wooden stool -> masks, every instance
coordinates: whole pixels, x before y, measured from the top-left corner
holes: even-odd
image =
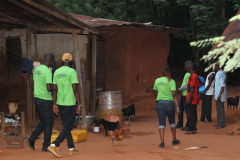
[[[7,148],[24,148],[24,139],[28,138],[27,137],[21,136],[6,136],[3,138],[6,142],[7,140]]]

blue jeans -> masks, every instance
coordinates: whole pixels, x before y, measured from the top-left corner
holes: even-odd
[[[36,127],[32,133],[30,137],[33,141],[37,140],[39,135],[44,131],[44,141],[42,150],[43,149],[47,149],[51,142],[51,138],[52,130],[54,123],[53,103],[53,101],[45,100],[37,98],[34,98],[34,100],[35,106],[38,112],[40,120],[39,124]]]
[[[76,105],[72,106],[64,106],[58,105],[58,106],[60,113],[63,126],[63,128],[56,140],[52,143],[57,147],[58,147],[60,146],[60,142],[61,144],[66,137],[68,145],[69,148],[75,148],[71,132],[73,128],[75,119],[76,109]]]
[[[184,111],[185,111],[187,117],[187,109],[186,100],[186,96],[181,96],[179,103],[180,110],[180,114],[178,116],[178,121],[177,126],[183,127],[183,123]],[[188,127],[188,123],[186,121],[186,127]]]
[[[160,100],[156,102],[156,109],[158,114],[159,120],[159,129],[165,129],[166,125],[166,116],[167,116],[169,120],[170,128],[174,128],[176,127],[175,120],[175,106],[173,101],[161,100]]]

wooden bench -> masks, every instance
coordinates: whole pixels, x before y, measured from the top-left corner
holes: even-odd
[[[27,138],[24,136],[6,136],[3,138],[6,142],[7,140],[7,148],[24,148],[24,140]]]

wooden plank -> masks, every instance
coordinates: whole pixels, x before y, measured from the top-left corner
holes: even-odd
[[[80,56],[80,53],[78,45],[78,40],[77,33],[73,31],[72,35],[73,35],[74,50],[75,50],[74,54],[75,58],[75,62],[77,74],[79,82],[78,88],[80,93],[80,98],[82,105],[82,113],[81,111],[82,122],[83,126],[81,127],[86,130],[87,129],[86,116],[86,110],[84,100],[83,90],[81,74]]]
[[[76,30],[74,31],[78,34],[89,34],[89,31],[88,30],[76,29],[65,28],[53,27],[36,27],[38,26],[34,27],[35,32],[38,33],[43,33],[47,32],[54,33],[71,33],[71,35],[74,30]]]
[[[15,0],[8,0],[11,2],[21,7],[21,8],[25,8],[23,9],[27,10],[32,13],[50,22],[58,26],[61,26],[63,27],[66,26],[61,23],[59,23],[55,21],[51,18],[46,15],[44,15],[40,12],[28,6],[27,6],[20,2]]]
[[[27,111],[28,123],[31,124],[32,122],[32,103],[33,105],[32,98],[32,77],[27,77]],[[27,28],[26,33],[26,44],[27,58],[31,60],[31,29],[29,28]]]
[[[38,56],[37,43],[37,35],[35,31],[34,36],[34,45],[35,53],[34,60],[37,61],[38,60]],[[36,108],[34,102],[34,100],[33,101],[33,122],[35,122],[36,118]],[[32,93],[34,91],[34,87],[33,86]],[[34,96],[33,98],[34,99]]]
[[[91,103],[92,101],[91,108],[91,114],[94,114],[95,113],[96,97],[96,67],[97,51],[97,36],[93,35],[92,38],[92,81],[91,79],[92,83],[92,98]]]
[[[1,112],[1,137],[3,138],[5,134],[5,116],[4,112]]]
[[[26,132],[25,128],[26,130],[25,121],[25,116],[24,112],[21,112],[21,133],[22,135],[20,136],[25,136],[25,130]]]

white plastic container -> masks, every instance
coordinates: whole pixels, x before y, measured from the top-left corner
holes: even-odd
[[[94,127],[93,131],[95,132],[99,132],[100,127],[99,129],[99,127]]]

